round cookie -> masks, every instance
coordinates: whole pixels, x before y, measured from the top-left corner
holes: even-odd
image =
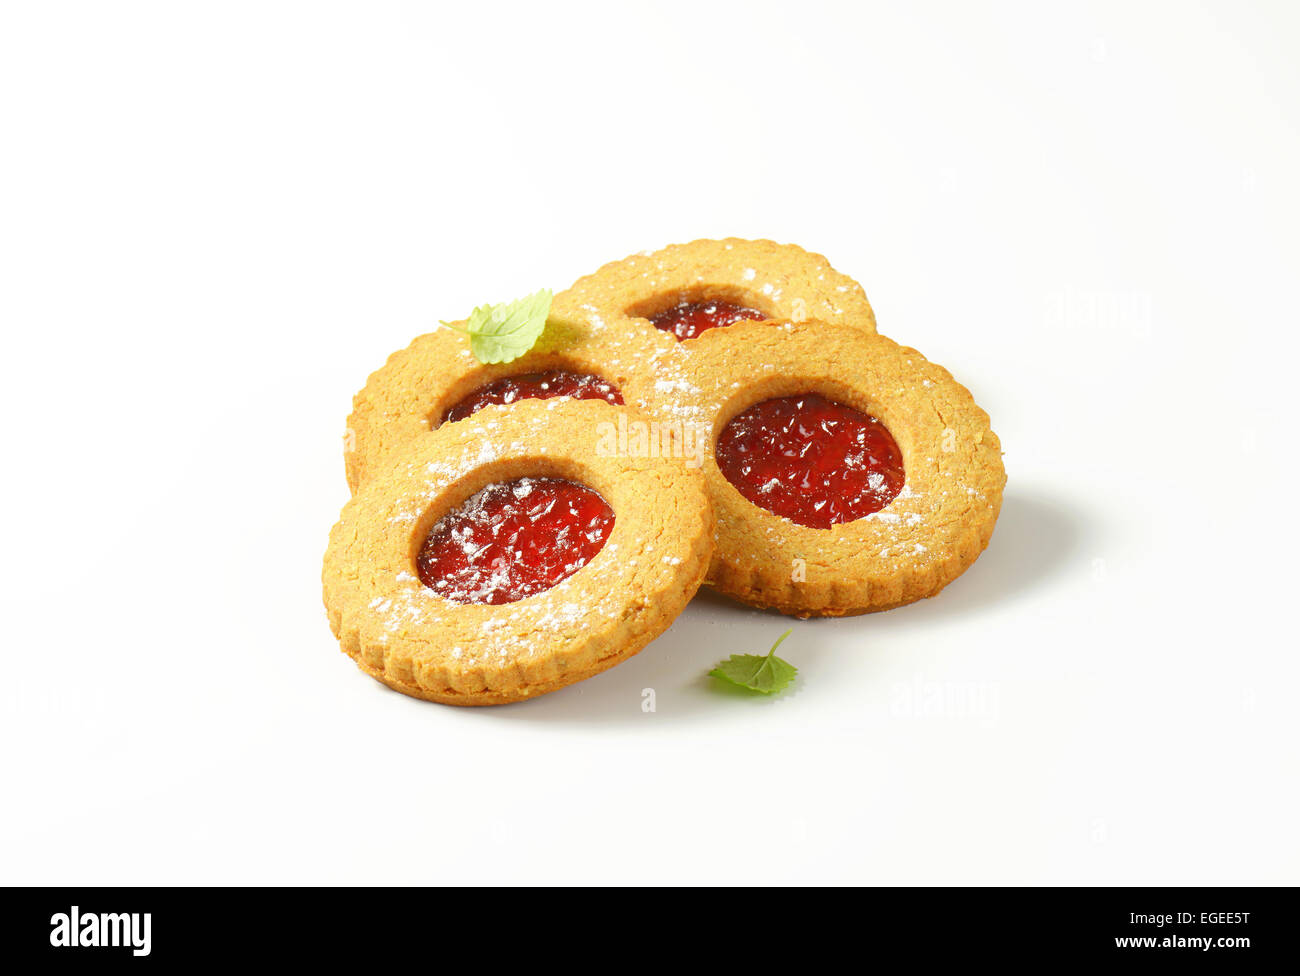
[[[630,457],[608,449],[610,432],[628,411],[597,400],[549,399],[489,407],[411,441],[383,472],[368,480],[345,506],[330,536],[323,567],[323,598],[340,647],[366,672],[394,689],[419,698],[459,705],[499,704],[530,698],[589,677],[633,655],[668,627],[701,585],[711,555],[713,523],[702,473],[670,457]],[[522,478],[563,479],[596,491],[614,512],[614,522],[602,549],[566,579],[534,595],[500,605],[452,602],[419,581],[416,558],[434,526],[485,487]]]
[[[797,324],[747,323],[710,331],[691,343],[685,369],[691,380],[676,395],[676,412],[693,415],[705,426],[708,448],[704,467],[717,522],[716,547],[707,582],[717,589],[750,604],[798,616],[839,616],[890,609],[937,593],[972,564],[989,542],[1000,508],[1005,478],[999,441],[990,428],[988,416],[949,373],[914,350],[856,328],[809,322]],[[897,444],[903,471],[902,489],[874,514],[822,528],[795,523],[755,504],[722,474],[715,447],[731,419],[768,400],[811,393],[879,420]]]
[[[835,270],[823,256],[768,240],[728,239],[678,244],[609,263],[556,297],[554,308],[565,317],[595,319],[611,324],[620,332],[637,332],[678,305],[719,302],[756,312],[755,318],[796,321],[814,320],[851,325],[869,333],[876,332],[875,316],[860,284]]]
[[[616,389],[627,405],[646,405],[654,394],[656,358],[671,357],[673,339],[649,327],[633,335],[621,333],[601,322],[577,317],[562,317],[553,311],[537,344],[525,355],[509,363],[484,364],[475,359],[463,334],[446,328],[417,337],[409,346],[392,354],[382,367],[370,375],[363,389],[355,396],[345,438],[345,459],[348,484],[353,492],[386,466],[388,459],[420,435],[441,426],[448,410],[482,387],[505,378],[557,369],[601,378]]]

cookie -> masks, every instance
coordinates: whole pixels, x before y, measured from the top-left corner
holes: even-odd
[[[732,238],[674,245],[607,264],[556,297],[555,309],[563,318],[601,321],[624,333],[641,331],[647,324],[687,342],[715,328],[747,320],[815,320],[850,325],[874,334],[876,327],[874,314],[860,284],[835,270],[824,257],[796,246],[769,241]]]
[[[885,610],[935,595],[973,563],[989,542],[999,512],[1005,479],[999,440],[967,389],[915,350],[857,328],[827,323],[744,323],[710,331],[691,342],[684,369],[690,380],[674,393],[674,415],[689,415],[705,427],[708,447],[703,465],[717,521],[716,547],[707,582],[743,602],[797,616],[837,616]]]
[[[353,493],[415,438],[446,423],[454,423],[489,402],[503,404],[522,399],[573,396],[602,399],[612,403],[645,404],[654,396],[656,349],[661,357],[669,354],[672,340],[648,327],[632,336],[580,317],[565,318],[552,313],[537,344],[525,356],[508,363],[484,364],[475,359],[464,336],[447,328],[416,337],[409,346],[392,354],[382,367],[370,375],[363,389],[355,396],[345,438],[345,461],[348,484]]]
[[[323,569],[323,592],[330,623],[342,649],[363,671],[404,694],[447,704],[486,705],[525,700],[589,677],[633,655],[667,628],[701,585],[711,557],[713,522],[702,472],[667,454],[640,456],[617,450],[617,430],[626,428],[628,411],[598,399],[556,398],[490,406],[410,440],[383,470],[360,486],[331,532]]]

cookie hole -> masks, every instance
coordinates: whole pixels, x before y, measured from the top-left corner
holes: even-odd
[[[746,499],[767,511],[804,526],[822,528],[857,520],[884,509],[899,493],[906,482],[902,453],[887,426],[873,415],[819,393],[807,391],[761,400],[743,409],[724,424],[716,437],[714,455],[720,472]]]
[[[580,399],[601,399],[615,405],[622,405],[624,401],[618,385],[594,373],[587,372],[580,367],[566,368],[567,364],[561,364],[556,368],[499,375],[485,381],[483,375],[468,377],[444,398],[445,406],[440,405],[428,419],[433,428],[469,417],[485,406],[497,404],[509,404],[525,399],[547,399],[565,397]]]
[[[452,603],[498,605],[512,603],[542,593],[572,576],[602,550],[615,523],[614,510],[599,493],[581,482],[562,477],[532,475],[485,484],[436,520],[424,535],[414,556],[416,574],[425,587]]]
[[[694,288],[661,293],[627,308],[626,315],[647,319],[657,328],[672,334],[680,341],[689,340],[713,328],[725,327],[741,321],[770,319],[776,312],[764,298],[750,291],[732,286],[698,286]]]

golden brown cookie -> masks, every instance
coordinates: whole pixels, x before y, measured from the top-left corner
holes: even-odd
[[[596,674],[631,656],[666,629],[695,593],[707,569],[712,547],[712,519],[702,473],[670,456],[633,456],[617,450],[616,433],[629,411],[599,401],[560,398],[494,406],[410,440],[382,472],[364,482],[333,528],[324,561],[323,588],[328,617],[342,648],[367,673],[404,694],[454,705],[499,704],[533,697]],[[562,577],[553,586],[536,576],[538,568],[550,567]],[[549,488],[570,493],[532,504]],[[607,505],[612,521],[591,516]],[[582,550],[564,548],[580,533]],[[510,564],[526,564],[516,580]]]
[[[704,466],[717,521],[716,547],[708,582],[721,591],[752,604],[799,616],[836,616],[884,610],[936,594],[972,564],[989,542],[999,511],[1005,478],[999,442],[985,413],[945,369],[887,338],[844,326],[810,322],[797,324],[746,323],[707,332],[686,349],[688,382],[675,395],[674,413],[690,415],[706,426],[710,448]]]
[[[417,436],[442,425],[451,410],[492,385],[518,377],[559,371],[603,384],[617,395],[609,401],[642,404],[653,394],[655,354],[667,355],[674,340],[649,328],[635,336],[619,333],[603,324],[580,319],[564,320],[552,314],[538,343],[525,355],[509,363],[484,364],[475,359],[463,334],[445,328],[417,337],[409,346],[392,354],[384,366],[370,375],[365,386],[355,397],[345,440],[346,474],[352,492],[383,468],[388,458]],[[591,388],[583,394],[599,398],[600,392]]]
[[[747,318],[799,321],[816,320],[850,325],[875,333],[875,316],[860,284],[835,270],[825,258],[796,246],[769,241],[732,238],[723,240],[699,240],[633,256],[606,265],[555,297],[554,311],[570,320],[595,320],[612,326],[620,333],[637,333],[651,323],[688,343],[705,330]]]

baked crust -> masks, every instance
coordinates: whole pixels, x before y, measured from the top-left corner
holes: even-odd
[[[671,245],[654,252],[638,254],[605,265],[556,297],[554,308],[565,318],[576,320],[597,318],[623,332],[656,331],[648,318],[682,301],[722,300],[757,310],[769,319],[795,321],[814,320],[851,325],[873,334],[876,330],[874,313],[860,284],[832,268],[826,258],[797,246],[770,241],[730,238]]]
[[[967,389],[915,350],[857,328],[808,321],[800,324],[742,323],[703,333],[685,351],[687,383],[674,393],[673,414],[689,413],[707,428],[704,468],[717,522],[715,551],[707,583],[744,602],[797,616],[841,616],[889,609],[934,595],[971,565],[989,543],[1000,508],[1005,477],[999,440]],[[754,505],[726,480],[713,457],[712,445],[732,418],[760,401],[810,391],[874,415],[889,429],[901,451],[906,481],[900,494],[880,512],[823,530],[799,525]]]
[[[486,407],[474,415],[412,439],[382,473],[367,481],[346,505],[330,536],[323,567],[323,594],[332,630],[361,669],[394,689],[418,698],[458,705],[498,704],[526,699],[589,677],[630,657],[665,630],[698,590],[710,561],[713,522],[702,473],[671,457],[627,457],[601,449],[606,433],[626,411],[601,401],[557,398]],[[451,603],[422,585],[416,574],[415,557],[434,522],[487,484],[527,476],[566,478],[598,491],[615,512],[615,523],[603,548],[590,562],[560,584],[531,597],[501,606]]]

